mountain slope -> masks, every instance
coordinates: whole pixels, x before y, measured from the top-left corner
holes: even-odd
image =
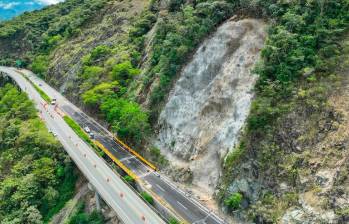
[[[317,214],[306,211],[302,199],[315,194],[306,192],[313,190],[329,195],[325,185],[314,186],[315,179],[303,184],[303,179],[316,174],[312,160],[329,157],[325,153],[321,154],[321,146],[331,134],[340,136],[335,126],[341,126],[337,107],[328,103],[332,95],[331,88],[339,88],[335,81],[341,77],[333,74],[340,63],[338,56],[344,53],[340,44],[348,27],[349,2],[344,0],[318,1],[174,1],[143,1],[71,0],[34,13],[30,13],[0,25],[0,37],[1,63],[28,67],[48,81],[76,103],[100,120],[125,140],[142,149],[142,153],[163,167],[169,166],[161,152],[190,164],[190,158],[197,156],[194,149],[184,156],[170,154],[173,141],[169,140],[158,149],[152,145],[161,125],[171,116],[166,114],[166,102],[171,90],[177,87],[185,73],[185,65],[190,63],[197,48],[222,23],[228,19],[241,20],[246,17],[253,18],[263,18],[268,26],[267,38],[259,60],[253,70],[258,76],[250,113],[242,133],[234,134],[235,139],[240,135],[239,144],[228,150],[228,154],[223,160],[224,152],[217,160],[218,171],[214,175],[214,181],[219,178],[219,184],[214,194],[226,212],[245,220],[253,220],[260,223],[291,222],[292,216],[302,213],[304,220],[311,220]],[[218,72],[207,67],[206,77],[195,72],[205,69],[207,63],[203,63],[198,69],[194,69],[186,76],[191,77],[197,75],[205,82]],[[177,180],[190,182],[194,179],[190,170],[184,170],[183,175],[171,166]],[[219,143],[209,148],[203,144],[201,157],[221,149]],[[340,222],[345,215],[345,210],[327,209],[331,214],[337,213],[333,220]],[[230,122],[212,123],[212,130],[228,128]],[[194,89],[196,81],[183,96],[188,97],[200,93]],[[318,176],[326,175],[339,167],[328,169],[321,165],[315,165],[324,168]],[[198,144],[195,134],[192,138],[183,139],[190,145]],[[336,152],[329,149],[328,153],[345,158],[345,152]],[[184,111],[191,117],[195,117],[195,110],[189,108]],[[173,106],[167,112],[175,114],[181,108]],[[200,170],[204,174],[211,171],[204,164]],[[204,111],[220,110],[219,105],[213,106]],[[163,118],[157,119],[165,106]],[[205,116],[198,114],[198,121]],[[330,164],[341,160],[329,160]],[[236,62],[229,67],[238,67]],[[184,131],[179,124],[178,131]],[[219,111],[217,117],[225,112]],[[336,206],[330,203],[325,206]],[[325,217],[325,222],[331,220]]]

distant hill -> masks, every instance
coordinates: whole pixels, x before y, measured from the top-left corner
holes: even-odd
[[[62,1],[63,0],[3,0],[1,1],[0,2],[0,21],[7,20],[8,20],[16,16],[28,11],[32,11],[40,9],[48,5],[55,4]]]

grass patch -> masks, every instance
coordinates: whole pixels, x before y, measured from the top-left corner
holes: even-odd
[[[92,146],[94,147],[94,146],[93,142],[92,142],[87,134],[81,129],[80,125],[76,123],[73,119],[66,115],[62,117],[68,125],[73,129],[76,134],[86,142]]]
[[[30,80],[27,76],[20,72],[24,78],[32,84],[35,89],[40,95],[47,103],[51,103],[52,100],[51,99],[45,92]]]
[[[169,224],[180,224],[180,223],[176,218],[172,217],[169,219]]]
[[[237,147],[230,152],[227,156],[225,160],[224,167],[228,169],[232,169],[236,163],[240,160],[243,155],[245,151],[245,146],[243,142],[241,142],[238,147]]]
[[[162,155],[160,149],[157,149],[159,148],[153,146],[152,148],[151,146],[149,153],[150,151],[150,158],[152,162],[157,163],[155,164],[161,167],[164,167],[168,165],[168,160],[164,157],[166,156]]]
[[[154,200],[152,196],[146,192],[141,192],[141,195],[143,199],[147,202],[152,205],[154,204]]]
[[[104,156],[104,152],[99,149],[91,140],[87,134],[83,131],[79,124],[74,121],[73,119],[66,115],[62,117],[68,125],[72,128],[77,135],[87,143],[102,157]]]
[[[36,85],[33,83],[32,84],[33,86],[40,95],[47,103],[51,103],[52,100],[51,99],[45,92]]]

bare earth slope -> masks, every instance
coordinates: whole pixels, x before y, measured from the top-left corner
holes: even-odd
[[[218,181],[220,174],[220,166],[221,160],[237,141],[238,134],[248,114],[251,100],[253,96],[252,90],[256,77],[250,73],[259,56],[259,51],[263,46],[265,35],[265,26],[262,21],[250,19],[245,19],[238,21],[229,21],[219,27],[217,31],[201,45],[194,55],[192,60],[184,69],[165,107],[160,116],[159,122],[160,130],[157,143],[164,153],[175,166],[189,168],[193,175],[193,184],[211,195]]]

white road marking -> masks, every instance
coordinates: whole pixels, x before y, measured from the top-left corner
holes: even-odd
[[[87,115],[83,114],[84,115],[79,114],[82,118],[84,120],[92,123],[93,126],[96,125],[95,127],[98,131],[103,130],[107,133],[108,137],[111,137],[111,135],[104,127],[99,125],[97,122],[92,119]],[[200,204],[200,203],[195,200],[191,199],[193,198],[188,198],[189,201],[197,206],[202,209],[204,213],[208,214],[207,211],[207,209]],[[174,191],[176,191],[184,196],[186,196],[182,190],[178,189],[178,187],[176,186],[174,187],[171,182],[164,181],[168,183]],[[142,173],[143,178],[144,177],[148,175],[149,175],[150,171],[149,173]],[[34,79],[39,83],[38,81],[41,79],[39,79],[34,76],[32,78]],[[71,103],[69,102],[67,103],[61,103],[68,106],[69,107]],[[126,149],[118,144],[122,150],[127,151]],[[55,94],[51,93],[51,89],[47,89],[49,93],[53,94],[53,96],[55,96]],[[217,220],[217,218],[220,222],[222,220],[218,219],[213,213],[213,217]],[[137,160],[141,165],[147,168],[144,164]],[[43,86],[41,87],[46,87],[45,83],[43,81]],[[68,108],[74,111],[76,110],[76,108],[72,109],[73,108]],[[181,206],[187,209],[187,208],[178,202]],[[65,100],[67,100],[63,97],[62,96],[62,101]],[[54,97],[56,98],[61,98],[61,96],[56,95],[59,97]],[[82,112],[82,111],[77,108],[77,110]],[[30,75],[26,75],[30,77],[32,76]],[[127,163],[131,162],[127,160]],[[47,84],[48,88],[50,87]],[[31,87],[28,89],[31,90]],[[31,92],[33,91],[29,91],[27,92]],[[30,95],[29,98],[31,98]]]
[[[132,156],[128,156],[130,157],[126,157],[122,159],[119,160],[121,161],[125,161],[125,160],[128,162],[130,161],[128,161],[127,160],[134,158],[136,157]]]
[[[143,178],[149,175],[151,172],[146,172],[148,173],[143,173],[143,174],[138,176],[139,178]]]
[[[156,184],[156,186],[160,189],[165,192],[165,191],[160,185]]]
[[[178,201],[176,202],[185,209],[188,210],[187,207],[186,207],[181,203]]]

